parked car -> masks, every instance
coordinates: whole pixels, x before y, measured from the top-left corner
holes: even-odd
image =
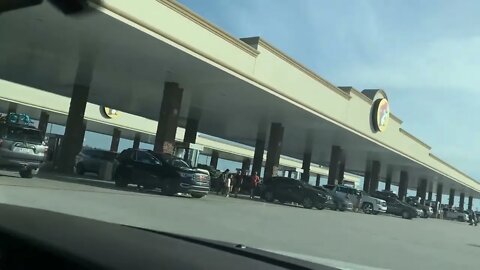
[[[444,207],[443,210],[443,218],[445,219],[456,220],[462,222],[468,221],[468,214],[463,211],[461,211],[457,209],[446,207]]]
[[[123,150],[116,160],[114,176],[115,184],[120,187],[124,187],[130,184],[136,184],[147,189],[151,189],[160,188],[163,194],[170,195],[177,193],[186,193],[195,198],[200,198],[206,195],[210,189],[210,176],[203,170],[192,169],[189,164],[178,158],[167,154],[159,154],[149,150],[130,149]]]
[[[406,202],[410,205],[416,208],[421,210],[421,211],[419,216],[423,218],[428,218],[433,216],[433,208],[427,205],[422,205],[420,202],[420,198],[415,196],[409,196],[407,197],[406,198]]]
[[[324,185],[328,188],[339,195],[351,201],[353,205],[359,205],[364,212],[368,214],[377,214],[381,212],[385,214],[387,207],[385,200],[380,199],[372,197],[368,193],[364,191],[360,191],[352,187],[345,186],[341,185]],[[358,204],[358,195],[361,195],[361,199],[360,204]]]
[[[323,192],[321,192],[308,184],[295,179],[284,177],[272,177],[263,183],[261,198],[268,202],[272,202],[277,200],[281,203],[292,202],[300,204],[309,209],[314,207],[320,210],[324,208],[326,203],[330,198]]]
[[[100,149],[95,149],[83,148],[80,152],[76,157],[75,168],[76,173],[82,175],[87,172],[99,174],[101,169],[108,161],[113,163],[118,153],[114,152]]]
[[[45,143],[41,131],[32,126],[20,124],[14,124],[3,121],[0,124],[0,168],[13,171],[19,171],[21,178],[32,178],[38,171],[41,165],[44,160],[45,154],[48,148]]]
[[[385,212],[395,215],[400,216],[405,219],[411,219],[417,217],[418,215],[417,209],[404,202],[400,201],[396,195],[392,192],[388,191],[376,191],[371,194],[373,197],[385,200],[387,205],[387,211]]]
[[[323,187],[314,187],[317,189],[322,189],[326,191],[330,195],[332,199],[327,201],[325,204],[326,207],[333,210],[345,211],[348,210],[350,211],[353,210],[353,203],[347,198],[339,194],[332,191],[328,185],[324,185]]]

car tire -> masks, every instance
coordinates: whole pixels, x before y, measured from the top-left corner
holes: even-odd
[[[274,193],[271,191],[266,191],[264,195],[265,201],[269,202],[273,202],[275,198],[274,197]]]
[[[168,180],[165,180],[161,188],[161,192],[163,195],[172,196],[176,193],[176,192],[173,185],[172,181]]]
[[[423,213],[422,218],[428,218],[428,214],[426,210],[423,210]]]
[[[33,178],[33,174],[32,169],[27,169],[19,171],[20,176],[23,178]]]
[[[461,222],[465,222],[465,221],[464,217],[458,216],[457,219],[457,221]]]
[[[321,203],[320,202],[316,204],[315,207],[315,208],[319,210],[322,210],[326,207]]]
[[[205,194],[200,194],[194,193],[189,195],[193,196],[192,197],[197,199],[205,197]]]
[[[373,214],[374,210],[373,209],[373,205],[370,203],[363,203],[362,208],[363,212],[366,214]]]
[[[403,211],[402,214],[402,218],[405,219],[411,219],[411,218],[410,214],[406,211]]]
[[[379,211],[373,211],[373,215],[378,215],[379,213]]]
[[[123,177],[119,175],[120,174],[116,172],[114,175],[114,178],[115,186],[122,188],[124,188],[128,185],[128,181],[126,181]]]
[[[304,208],[309,209],[311,209],[312,208],[314,203],[313,202],[312,198],[308,197],[304,197],[303,201],[302,199],[302,204]]]
[[[75,167],[76,171],[77,174],[80,175],[84,175],[85,171],[84,165],[81,163],[77,163]]]

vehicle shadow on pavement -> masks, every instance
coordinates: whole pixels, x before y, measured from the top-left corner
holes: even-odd
[[[154,196],[158,196],[161,195],[166,197],[160,190],[156,189],[154,190],[138,188],[136,185],[132,184],[126,187],[116,187],[114,181],[103,180],[97,179],[94,174],[83,175],[69,174],[55,173],[47,172],[43,172],[38,174],[38,178],[39,177],[54,181],[62,182],[71,183],[94,187],[112,190],[128,192]],[[188,197],[184,195],[178,194],[179,195],[167,196],[170,197]]]

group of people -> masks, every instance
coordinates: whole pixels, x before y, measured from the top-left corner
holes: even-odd
[[[256,172],[253,172],[251,176],[244,175],[241,171],[237,171],[237,174],[234,175],[230,174],[230,170],[226,169],[221,175],[221,179],[223,183],[222,193],[228,198],[232,192],[236,198],[243,187],[247,187],[249,190],[250,198],[253,199],[255,191],[260,181],[259,177]],[[217,189],[217,195],[220,191],[220,189]],[[248,180],[248,183],[244,182]]]

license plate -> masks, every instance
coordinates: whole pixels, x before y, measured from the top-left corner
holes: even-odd
[[[14,147],[13,150],[13,152],[17,152],[24,153],[33,154],[33,149],[20,147]]]

